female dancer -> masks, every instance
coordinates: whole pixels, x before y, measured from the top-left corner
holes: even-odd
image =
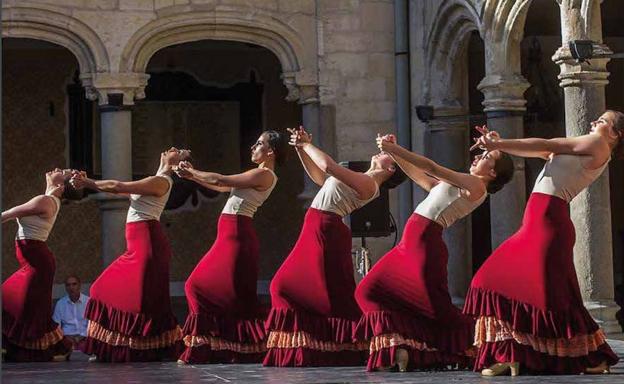
[[[379,193],[379,185],[396,186],[405,176],[396,168],[393,160],[387,154],[377,154],[371,158],[371,166],[365,173],[355,172],[340,166],[326,154],[312,144],[310,135],[301,127],[297,130],[291,130],[290,144],[294,146],[306,171],[313,181],[321,187],[306,214],[301,234],[290,254],[273,278],[270,288],[273,305],[266,324],[270,332],[267,343],[268,351],[263,364],[269,366],[300,366],[357,365],[362,363],[368,346],[364,343],[352,343],[352,331],[361,313],[354,299],[355,284],[351,256],[351,234],[349,228],[342,223],[342,218],[376,198]]]
[[[412,180],[429,193],[426,199],[420,203],[406,224],[401,242],[378,261],[356,288],[356,300],[364,313],[354,333],[356,339],[370,341],[370,355],[368,361],[368,370],[382,369],[398,365],[400,371],[405,371],[408,367],[417,369],[444,368],[448,365],[468,366],[474,353],[471,347],[475,323],[452,304],[447,285],[447,269],[448,253],[442,237],[442,231],[477,208],[485,199],[488,193],[496,193],[513,177],[513,163],[510,157],[498,151],[493,151],[475,157],[468,174],[453,171],[397,145],[393,135],[388,135],[377,139],[379,149],[390,155]]]
[[[264,321],[257,298],[257,285],[259,250],[259,243],[251,221],[256,211],[270,195],[277,182],[277,178],[274,172],[275,164],[281,164],[284,156],[281,135],[274,131],[268,131],[261,134],[257,141],[251,148],[251,159],[258,167],[243,173],[229,176],[195,170],[189,162],[181,162],[176,172],[182,177],[192,180],[205,187],[222,192],[230,191],[230,196],[218,220],[217,237],[213,245],[198,264],[184,286],[189,305],[189,313],[183,331],[186,348],[178,363],[215,363],[260,362],[266,350],[266,334],[264,330]]]
[[[18,226],[15,244],[17,258],[21,268],[7,279],[2,285],[2,319],[3,347],[6,351],[6,359],[10,361],[45,361],[66,359],[71,351],[71,341],[65,340],[60,326],[52,320],[52,289],[55,270],[55,258],[46,245],[46,241],[55,221],[61,205],[61,198],[66,198],[75,192],[68,182],[71,176],[71,170],[61,170],[57,168],[46,173],[46,187],[45,194],[36,196],[25,203],[1,213],[2,224],[16,218]]]
[[[84,348],[85,353],[96,356],[93,360],[112,362],[150,361],[177,358],[181,344],[181,331],[172,312],[169,291],[169,265],[171,254],[170,245],[161,227],[159,220],[170,193],[173,182],[171,178],[172,167],[190,156],[190,151],[173,147],[161,154],[159,167],[156,175],[135,181],[125,182],[114,180],[91,180],[82,173],[72,178],[72,183],[77,187],[119,194],[130,194],[130,206],[127,217],[126,230],[127,251],[106,268],[90,288],[90,297],[84,316],[89,322]]]
[[[601,373],[619,360],[606,342],[603,333],[584,307],[573,262],[574,228],[569,216],[568,204],[577,194],[593,182],[605,169],[614,150],[621,147],[624,128],[624,113],[609,110],[591,124],[590,134],[576,137],[548,139],[531,138],[510,140],[500,139],[496,133],[484,130],[476,145],[487,150],[499,150],[518,156],[543,158],[548,160],[538,177],[526,208],[521,228],[493,252],[473,278],[463,312],[478,318],[475,333],[475,343],[479,348],[475,369],[488,376],[504,374],[510,371],[512,375],[518,374],[521,365],[531,372],[556,374]]]

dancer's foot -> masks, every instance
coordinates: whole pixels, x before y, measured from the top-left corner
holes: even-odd
[[[398,348],[396,352],[396,361],[400,372],[406,372],[409,360],[409,355],[407,350],[402,348]]]
[[[606,361],[604,361],[595,367],[589,367],[585,369],[585,373],[592,374],[606,374],[610,373],[610,368]]]
[[[72,350],[69,351],[63,354],[58,354],[53,356],[52,361],[54,362],[58,362],[69,361],[71,356]]]
[[[89,357],[88,362],[92,363],[97,362],[98,362],[98,359],[96,355],[93,355]]]
[[[506,374],[510,372],[511,376],[516,376],[519,374],[520,370],[519,362],[508,362],[506,363],[498,363],[493,365],[488,368],[482,370],[481,373],[484,376],[498,376]]]
[[[188,362],[181,359],[178,359],[177,362],[178,365],[187,365],[188,363]]]

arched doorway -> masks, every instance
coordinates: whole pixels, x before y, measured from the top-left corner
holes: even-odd
[[[277,57],[266,48],[250,43],[216,40],[200,40],[166,47],[156,52],[147,63],[146,71],[150,76],[145,92],[146,98],[137,102],[133,108],[132,166],[135,177],[152,172],[156,165],[153,161],[164,147],[172,145],[189,148],[193,151],[194,165],[198,168],[227,174],[236,173],[250,168],[249,149],[263,130],[272,129],[285,132],[285,128],[298,126],[302,120],[301,105],[286,100],[289,91],[283,82],[281,65]],[[168,233],[174,251],[171,268],[172,291],[179,315],[185,310],[183,283],[215,239],[217,218],[227,198],[227,194],[213,194],[198,190],[163,214],[161,219]],[[271,197],[257,213],[254,222],[261,245],[259,294],[268,294],[268,283],[296,240],[304,212],[304,202],[297,197],[303,190],[303,173],[298,161],[293,158],[277,170],[279,182]]]
[[[55,167],[75,167],[83,169],[88,165],[82,161],[91,149],[92,143],[83,141],[80,135],[93,133],[93,120],[84,118],[95,113],[93,102],[86,100],[84,91],[78,79],[79,61],[68,48],[41,40],[18,38],[4,38],[2,46],[3,62],[3,103],[2,107],[3,119],[3,180],[11,180],[3,184],[3,207],[9,207],[22,203],[27,199],[43,192],[45,185],[44,173]],[[93,281],[100,272],[99,248],[93,245],[100,242],[98,211],[95,201],[85,200],[64,205],[48,241],[57,261],[56,282],[61,283],[68,274],[75,274],[85,281]],[[14,255],[15,222],[3,227],[3,278],[15,271],[17,267]],[[62,286],[56,287],[55,296],[63,292]]]

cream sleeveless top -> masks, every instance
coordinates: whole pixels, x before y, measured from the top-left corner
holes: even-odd
[[[228,199],[221,213],[229,214],[233,214],[247,216],[252,218],[257,210],[270,195],[276,184],[278,179],[276,175],[272,170],[267,168],[273,175],[273,181],[271,185],[267,190],[259,191],[253,188],[232,188]]]
[[[609,161],[605,162],[601,167],[591,170],[584,168],[582,161],[585,155],[574,155],[560,154],[558,155],[553,155],[550,159],[544,166],[537,178],[533,191],[559,197],[569,203],[574,197],[599,177],[608,165]]]
[[[36,215],[22,217],[17,219],[18,229],[16,236],[17,240],[29,239],[42,241],[46,241],[53,227],[60,209],[61,202],[59,198],[53,195],[45,195],[52,197],[56,205],[56,209],[53,216],[47,218]]]
[[[154,196],[131,194],[130,197],[130,205],[127,216],[126,223],[151,220],[160,220],[160,217],[168,200],[172,188],[173,182],[172,178],[168,175],[164,174],[156,174],[156,176],[165,178],[169,182],[169,187],[166,193],[160,197]]]
[[[419,204],[415,210],[416,213],[438,223],[444,228],[451,226],[456,221],[466,216],[484,202],[488,193],[484,193],[482,197],[475,201],[471,201],[462,195],[460,188],[454,186],[441,180],[436,186],[432,188],[427,197]]]
[[[364,200],[359,199],[355,190],[331,175],[325,181],[323,185],[316,195],[310,207],[316,209],[337,214],[342,217],[348,215],[355,210],[360,208],[379,196],[379,186],[377,186],[375,193],[371,198]]]

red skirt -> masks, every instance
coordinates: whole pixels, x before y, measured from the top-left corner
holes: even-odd
[[[183,331],[186,348],[180,359],[190,363],[260,363],[266,351],[266,333],[264,329],[264,317],[257,299],[257,287],[259,252],[259,244],[250,217],[228,214],[221,214],[218,223],[217,237],[212,247],[200,261],[186,282],[185,289],[189,307],[189,313]]]
[[[398,348],[406,349],[410,355],[408,369],[437,369],[452,365],[467,367],[471,364],[473,355],[472,342],[474,331],[474,322],[453,305],[448,291],[447,276],[448,252],[442,238],[443,227],[429,219],[414,213],[407,222],[400,243],[378,261],[357,287],[355,298],[364,313],[354,333],[356,339],[370,341],[370,354],[367,367],[369,371],[395,365],[395,353]]]
[[[9,277],[2,285],[2,318],[3,348],[7,350],[6,359],[10,361],[50,361],[54,355],[67,353],[71,351],[71,342],[65,340],[60,326],[52,320],[52,289],[55,270],[55,259],[44,241],[28,240],[15,240],[16,256],[21,268]]]
[[[573,262],[574,228],[569,216],[568,204],[560,198],[540,193],[532,193],[527,204],[521,228],[493,252],[473,278],[467,297],[464,312],[478,318],[475,333],[475,343],[479,348],[475,370],[480,370],[498,362],[520,362],[525,369],[535,373],[568,374],[582,373],[587,367],[597,366],[604,361],[613,366],[619,359],[607,344],[603,333],[584,307]]]
[[[361,314],[354,299],[355,283],[351,255],[351,234],[349,228],[343,224],[341,217],[335,214],[311,208],[307,211],[301,233],[292,251],[274,276],[270,288],[273,306],[266,322],[266,326],[269,333],[267,345],[268,351],[263,363],[267,366],[320,366],[361,365],[365,360],[368,343],[353,343],[352,332]]]
[[[90,288],[90,297],[84,316],[89,322],[84,348],[84,353],[96,355],[99,361],[118,362],[175,360],[179,354],[181,347],[181,331],[172,312],[169,291],[169,265],[171,254],[170,245],[158,221],[151,220],[127,223],[126,228],[127,251],[106,268]]]

